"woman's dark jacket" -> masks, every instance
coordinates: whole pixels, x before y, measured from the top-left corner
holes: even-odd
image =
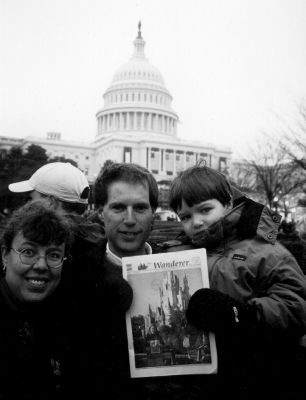
[[[61,398],[61,388],[64,359],[65,359],[66,346],[59,315],[59,310],[51,298],[43,303],[24,307],[19,304],[11,293],[3,277],[0,282],[0,400],[51,400]]]

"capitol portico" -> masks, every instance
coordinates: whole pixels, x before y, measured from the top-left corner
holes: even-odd
[[[189,141],[178,139],[178,116],[172,107],[172,97],[159,70],[149,62],[145,55],[145,42],[142,35],[140,22],[138,28],[138,34],[134,42],[134,51],[130,60],[119,68],[115,73],[111,83],[104,93],[104,107],[96,113],[97,123],[97,132],[93,142],[87,144],[73,143],[62,140],[60,135],[56,133],[48,133],[47,139],[30,137],[20,140],[20,146],[24,148],[33,143],[44,147],[50,156],[65,156],[75,160],[83,171],[87,174],[90,181],[94,180],[106,160],[137,163],[147,168],[154,174],[158,181],[171,179],[180,171],[194,164],[201,159],[205,159],[208,165],[220,170],[224,169],[229,166],[232,150],[201,142],[193,143]],[[0,150],[6,148],[9,141],[7,137],[1,136],[0,141]]]

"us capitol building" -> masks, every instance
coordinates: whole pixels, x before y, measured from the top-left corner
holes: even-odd
[[[80,169],[84,171],[90,181],[94,180],[106,160],[137,163],[149,169],[155,176],[158,181],[170,180],[180,171],[193,165],[201,159],[206,160],[207,165],[220,170],[230,167],[231,149],[218,147],[210,143],[194,142],[179,139],[177,134],[179,117],[172,108],[172,97],[159,70],[148,61],[144,53],[145,43],[141,31],[141,25],[139,22],[137,38],[133,41],[134,51],[130,60],[119,68],[115,73],[111,83],[104,93],[104,107],[96,113],[97,129],[96,136],[93,142],[87,144],[62,140],[59,132],[49,132],[45,139],[36,137],[16,138],[5,136],[0,136],[0,152],[8,149],[13,146],[19,146],[24,149],[33,144],[38,145],[46,149],[48,156],[65,156],[76,161]]]

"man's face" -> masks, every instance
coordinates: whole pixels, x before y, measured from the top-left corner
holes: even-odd
[[[145,242],[150,234],[151,226],[154,214],[149,201],[149,189],[147,184],[135,183],[129,183],[122,181],[118,181],[111,184],[108,188],[108,200],[103,208],[103,212],[105,227],[105,232],[108,239],[110,250],[119,257],[129,256],[145,254]]]
[[[32,190],[29,195],[30,199],[28,200],[33,201],[42,200],[46,202],[48,201],[53,208],[64,211],[64,209],[61,201],[50,195],[41,194],[41,193],[35,190]]]
[[[36,200],[44,199],[48,196],[44,195],[43,195],[35,190],[34,190],[32,191],[31,191],[29,195],[31,200],[35,201]]]

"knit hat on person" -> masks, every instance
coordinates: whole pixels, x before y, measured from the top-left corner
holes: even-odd
[[[22,181],[10,184],[8,187],[10,191],[19,193],[32,191],[35,190],[40,193],[45,195],[52,196],[58,199],[66,202],[75,203],[87,204],[88,200],[89,184],[84,174],[80,170],[69,163],[57,162],[44,165],[40,168],[31,176],[29,180]]]

